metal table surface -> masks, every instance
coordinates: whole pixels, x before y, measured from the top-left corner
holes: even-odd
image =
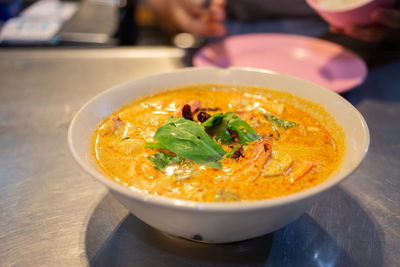
[[[371,144],[369,153],[359,168],[346,180],[322,196],[319,201],[302,216],[282,229],[262,237],[242,242],[224,245],[211,245],[191,242],[164,234],[144,224],[111,197],[104,187],[86,174],[75,162],[68,149],[66,139],[68,125],[74,113],[89,99],[100,92],[119,83],[141,76],[174,69],[182,66],[181,60],[182,51],[168,48],[136,48],[132,49],[86,50],[0,50],[0,266],[219,266],[223,265],[258,266],[400,266],[400,118],[400,57],[384,60],[374,63],[364,84],[346,95],[365,117],[371,132]]]

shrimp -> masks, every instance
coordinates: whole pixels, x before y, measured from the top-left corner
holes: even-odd
[[[242,165],[246,166],[233,173],[230,180],[235,180],[246,176],[248,181],[253,182],[261,175],[263,169],[269,158],[271,154],[271,146],[266,139],[258,141],[256,145],[255,143],[255,148],[250,159]]]
[[[123,121],[117,116],[113,116],[100,128],[100,132],[103,136],[105,135],[109,135],[113,134],[119,129],[120,129],[123,124]]]
[[[293,183],[299,178],[306,174],[314,166],[314,162],[309,160],[302,159],[300,160],[296,160],[294,164],[290,171],[287,175],[287,177],[291,183]]]

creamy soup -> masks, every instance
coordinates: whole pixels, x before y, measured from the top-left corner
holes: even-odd
[[[92,149],[99,165],[111,179],[124,186],[150,194],[173,198],[197,201],[241,201],[266,199],[289,194],[314,186],[324,181],[337,167],[341,160],[344,149],[343,131],[326,111],[318,105],[287,93],[266,89],[227,85],[199,84],[165,91],[139,99],[113,113],[101,123],[93,134]]]

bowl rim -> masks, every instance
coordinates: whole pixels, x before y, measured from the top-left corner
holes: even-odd
[[[127,86],[141,80],[152,78],[161,75],[169,75],[175,73],[180,73],[202,71],[218,71],[222,68],[212,67],[189,67],[171,71],[163,72],[138,78],[114,86],[98,94],[85,103],[74,116],[69,126],[67,138],[69,148],[73,156],[80,166],[89,174],[107,187],[112,193],[114,191],[126,197],[131,198],[137,201],[149,203],[164,207],[172,207],[183,210],[195,210],[211,212],[254,210],[282,206],[318,195],[334,186],[352,174],[358,167],[365,157],[369,148],[370,142],[370,135],[368,127],[365,120],[359,111],[350,103],[340,95],[315,83],[289,75],[283,74],[268,70],[262,69],[243,67],[231,67],[223,70],[232,71],[246,71],[278,75],[287,79],[294,79],[326,91],[334,97],[338,98],[346,105],[353,110],[360,121],[365,135],[365,141],[363,145],[364,150],[359,162],[340,175],[331,176],[321,183],[315,186],[287,195],[267,199],[236,202],[199,202],[152,195],[143,192],[139,189],[133,189],[125,187],[98,172],[85,163],[76,150],[74,146],[73,135],[73,130],[77,120],[81,114],[89,106],[96,100],[109,92],[124,86]]]
[[[370,4],[374,2],[379,2],[379,0],[369,0],[365,2],[362,2],[355,6],[349,8],[337,9],[322,8],[317,5],[313,0],[306,0],[307,4],[314,9],[319,11],[333,13],[335,14],[348,12],[357,10],[358,9]]]

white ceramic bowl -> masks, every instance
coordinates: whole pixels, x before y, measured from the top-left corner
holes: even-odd
[[[376,0],[360,1],[359,4],[352,7],[339,9],[332,9],[324,8],[318,5],[320,0],[306,0],[307,3],[326,21],[331,25],[344,29],[347,26],[351,24],[363,25],[365,26],[374,24],[372,17],[373,12],[377,9],[382,7],[383,8],[390,7],[395,4],[396,0]]]
[[[160,74],[128,82],[105,91],[92,99],[80,109],[72,121],[69,129],[68,140],[71,151],[76,160],[85,170],[108,188],[113,196],[117,199],[136,216],[146,223],[162,231],[178,236],[190,239],[201,239],[206,242],[218,242],[222,243],[243,240],[263,235],[279,229],[303,214],[306,209],[312,205],[320,194],[338,183],[354,171],[366,154],[369,144],[369,132],[365,121],[359,112],[348,102],[340,96],[318,85],[296,78],[263,70],[244,68],[231,68],[227,69],[209,68],[189,68],[169,73]],[[277,90],[285,91],[320,104],[332,115],[343,128],[346,134],[346,149],[343,162],[332,176],[323,183],[309,189],[290,195],[266,200],[243,202],[219,203],[206,203],[187,201],[149,195],[123,187],[109,179],[97,165],[91,153],[90,146],[90,136],[102,120],[111,113],[136,98],[169,88],[195,83],[211,83],[237,84],[271,88]]]

